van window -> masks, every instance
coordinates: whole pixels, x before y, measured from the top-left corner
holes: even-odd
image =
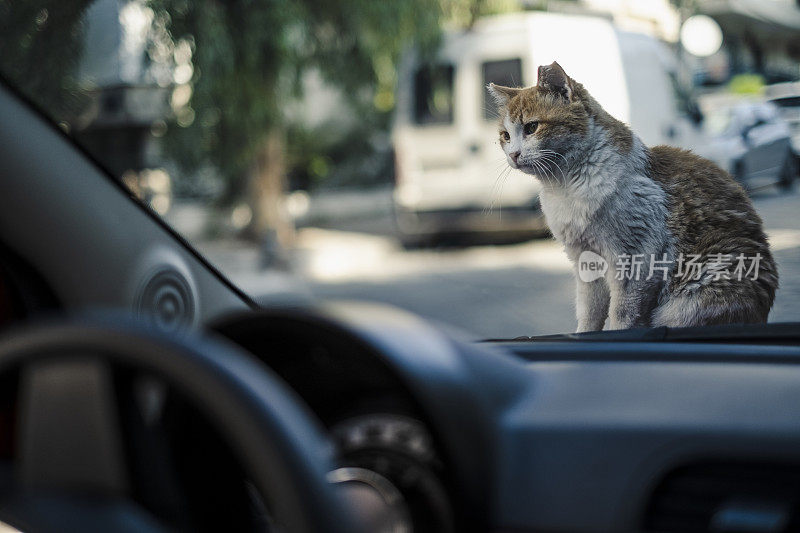
[[[431,65],[420,68],[417,72],[415,78],[415,119],[417,124],[449,124],[453,122],[454,93],[453,89],[454,81],[454,67],[450,65]]]
[[[504,86],[515,87],[522,85],[522,69],[521,58],[485,62],[482,64],[483,82],[481,89],[484,97],[483,108],[484,119],[492,119],[496,118],[496,105],[486,89],[486,87],[489,83],[493,83]]]

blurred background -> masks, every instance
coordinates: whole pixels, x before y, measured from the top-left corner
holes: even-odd
[[[720,164],[747,188],[765,222],[780,269],[781,285],[771,321],[800,320],[800,196],[795,190],[800,139],[800,0],[292,0],[64,0],[19,2],[0,0],[0,72],[234,281],[263,305],[303,305],[321,299],[368,299],[393,304],[484,337],[503,338],[574,330],[574,283],[567,257],[550,237],[539,208],[537,180],[508,169],[497,141],[496,111],[484,88],[489,83],[535,85],[536,67],[556,60],[616,117],[630,124],[646,143],[688,147]]]

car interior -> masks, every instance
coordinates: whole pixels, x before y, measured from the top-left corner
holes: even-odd
[[[259,308],[155,214],[109,176],[98,163],[8,86],[0,86],[0,414],[0,521],[19,531],[367,531],[496,532],[551,531],[791,531],[800,529],[800,352],[796,324],[675,329],[664,328],[481,341],[395,308],[372,303],[334,302],[305,307]]]

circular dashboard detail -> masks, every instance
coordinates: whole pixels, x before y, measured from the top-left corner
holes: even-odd
[[[163,267],[151,275],[141,290],[138,298],[137,309],[140,316],[151,322],[159,329],[165,332],[176,332],[192,324],[195,314],[195,306],[193,294],[188,282],[177,270],[169,267]]]
[[[450,500],[441,478],[442,466],[435,452],[431,437],[421,422],[405,416],[390,414],[370,414],[342,420],[332,427],[332,434],[337,445],[339,472],[356,472],[362,483],[373,484],[373,491],[379,491],[375,480],[384,480],[383,489],[398,491],[403,501],[393,504],[396,510],[385,514],[397,517],[407,512],[405,522],[397,520],[391,523],[395,529],[383,529],[392,533],[403,531],[448,533],[454,530],[453,512]]]

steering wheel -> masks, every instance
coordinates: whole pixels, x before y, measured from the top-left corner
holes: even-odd
[[[0,483],[0,520],[24,531],[48,531],[276,530],[292,532],[358,532],[345,503],[325,479],[331,466],[332,448],[295,395],[266,367],[224,342],[190,335],[177,339],[134,325],[51,324],[22,330],[0,338],[0,442]]]

